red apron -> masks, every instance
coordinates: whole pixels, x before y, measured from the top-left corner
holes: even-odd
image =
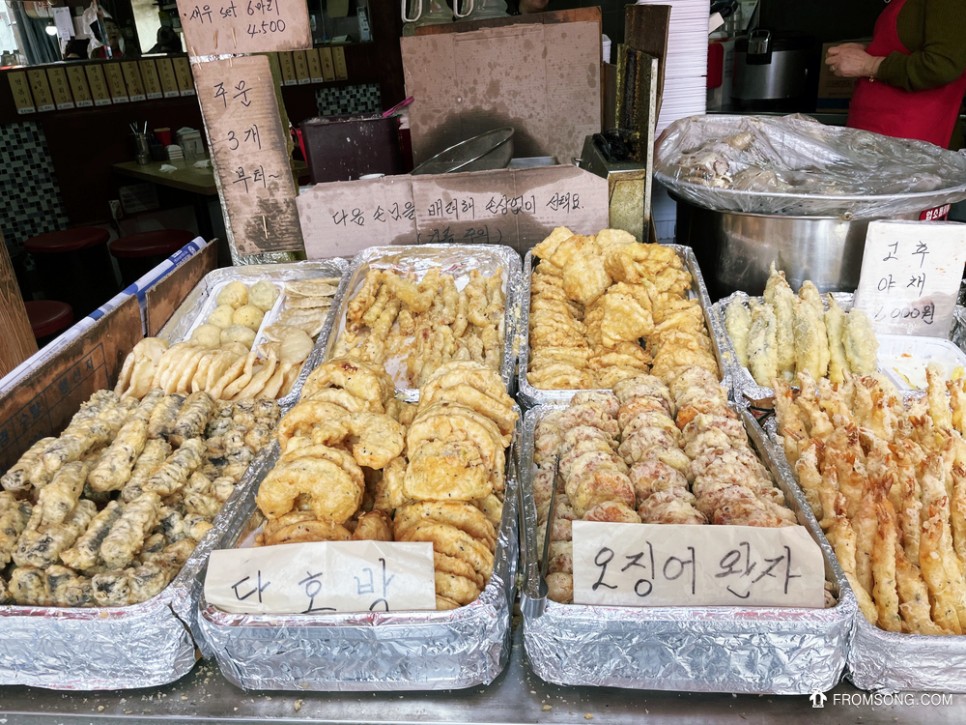
[[[950,142],[966,87],[966,72],[957,79],[937,88],[915,91],[906,91],[884,83],[863,78],[858,80],[850,104],[847,126],[900,138],[917,139],[930,142],[945,148]],[[892,0],[881,13],[875,24],[872,41],[865,50],[873,56],[886,56],[893,52],[910,53],[900,40],[897,27],[897,18],[906,0]]]

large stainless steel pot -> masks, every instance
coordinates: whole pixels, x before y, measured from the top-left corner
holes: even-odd
[[[868,219],[848,221],[838,217],[817,217],[770,215],[708,210],[677,198],[676,242],[693,247],[711,296],[716,299],[738,290],[757,296],[763,292],[771,264],[783,271],[795,290],[808,278],[822,291],[855,291],[860,273]],[[889,217],[899,219],[918,219],[918,214]]]

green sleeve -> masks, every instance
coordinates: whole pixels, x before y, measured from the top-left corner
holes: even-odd
[[[924,90],[944,85],[958,78],[966,69],[966,0],[908,0],[898,15],[898,32],[900,40],[912,53],[907,55],[895,51],[885,58],[879,67],[876,77],[881,81],[908,91]]]

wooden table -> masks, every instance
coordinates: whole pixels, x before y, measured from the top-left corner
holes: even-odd
[[[162,166],[172,166],[169,162],[152,162],[142,165],[133,160],[114,164],[113,169],[119,175],[177,190],[188,194],[194,209],[199,233],[206,241],[211,241],[214,236],[213,227],[208,205],[213,197],[217,198],[218,192],[212,168],[197,168],[191,165],[195,162],[184,162],[185,166],[176,168],[172,171],[162,171]]]
[[[209,242],[213,237],[213,229],[208,209],[208,204],[212,197],[217,197],[218,193],[213,168],[197,168],[193,166],[194,162],[185,161],[183,167],[178,167],[171,171],[161,171],[162,166],[172,166],[170,162],[152,162],[142,165],[133,160],[114,164],[113,169],[120,175],[174,189],[191,195],[197,220],[199,234]],[[303,161],[292,161],[292,169],[297,181],[308,174],[307,166]]]

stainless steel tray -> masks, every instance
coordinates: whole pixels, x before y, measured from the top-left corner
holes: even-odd
[[[531,251],[525,255],[523,270],[523,290],[521,294],[521,311],[518,329],[518,341],[517,346],[519,350],[518,375],[518,396],[521,403],[527,407],[556,403],[567,403],[578,390],[568,389],[547,390],[534,387],[528,381],[527,377],[529,365],[529,318],[532,270],[536,265]],[[719,346],[718,336],[711,332],[712,320],[708,313],[712,305],[710,296],[693,250],[689,247],[681,245],[663,245],[674,249],[681,258],[692,277],[691,297],[699,300],[703,311],[721,374],[725,375],[732,366],[727,365],[723,357],[724,351]]]
[[[515,599],[518,558],[518,477],[507,475],[502,523],[499,528],[493,575],[478,600],[454,610],[282,615],[231,614],[208,604],[202,594],[199,603],[199,624],[207,651],[211,651],[224,677],[237,686],[252,690],[345,691],[445,690],[491,683],[506,667],[509,654],[511,613]],[[247,498],[236,521],[248,523],[255,511],[254,498]],[[246,527],[238,524],[230,536],[223,538],[219,548],[233,548]],[[270,461],[260,472],[263,477],[275,461]],[[516,454],[511,446],[508,461]]]
[[[207,312],[213,303],[213,296],[224,283],[237,280],[250,284],[263,280],[281,282],[324,277],[340,278],[339,290],[335,294],[321,331],[316,337],[312,352],[303,364],[298,377],[288,394],[278,400],[280,405],[289,405],[295,401],[307,375],[319,362],[332,328],[334,311],[339,307],[339,296],[343,288],[345,274],[349,266],[348,261],[340,258],[322,260],[304,261],[285,264],[258,264],[220,268],[208,273],[189,293],[157,335],[171,342],[187,339],[202,314]],[[266,313],[265,324],[271,323],[272,310]]]
[[[787,608],[685,607],[640,608],[559,604],[540,595],[539,555],[536,539],[537,516],[531,485],[534,431],[539,419],[560,405],[546,405],[527,411],[521,448],[521,540],[524,574],[521,597],[525,646],[531,667],[543,680],[564,685],[586,685],[698,692],[801,694],[829,690],[840,680],[846,663],[846,648],[856,609],[853,593],[841,583],[844,579],[829,546],[795,484],[773,463],[761,432],[747,411],[740,412],[754,447],[771,472],[788,503],[823,551],[827,580],[838,584],[838,602],[828,609]]]
[[[254,472],[268,455],[264,452],[258,456],[213,521],[213,526],[199,542],[181,570],[161,593],[145,602],[124,607],[41,607],[12,605],[0,606],[0,685],[17,684],[64,690],[113,690],[157,686],[177,680],[193,668],[198,657],[195,644],[198,597],[202,590],[200,574],[210,552],[233,526],[243,502],[253,498],[255,482]]]
[[[505,304],[503,357],[499,372],[511,393],[517,353],[516,344],[516,332],[520,311],[523,285],[520,255],[510,247],[498,245],[440,244],[375,247],[366,248],[354,258],[339,293],[340,299],[323,359],[333,357],[338,340],[344,329],[347,306],[362,284],[369,269],[374,267],[414,273],[420,278],[429,268],[438,267],[444,272],[456,276],[459,288],[460,277],[475,269],[490,274],[501,268],[504,275]],[[418,388],[400,387],[397,380],[397,390],[404,399],[411,402],[418,399]]]

